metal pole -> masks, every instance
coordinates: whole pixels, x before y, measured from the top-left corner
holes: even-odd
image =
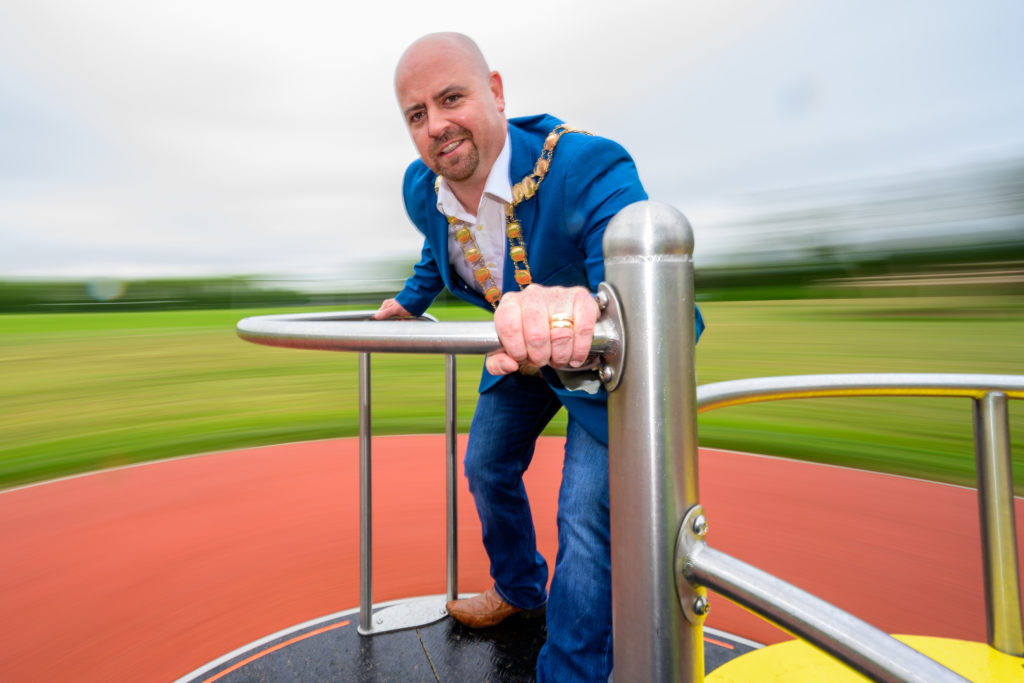
[[[372,528],[371,445],[372,441],[371,424],[371,378],[369,353],[359,353],[359,434],[360,456],[359,464],[360,486],[360,623],[358,631],[364,634],[370,633],[372,629]]]
[[[1001,392],[987,392],[982,399],[973,401],[978,495],[984,569],[988,642],[993,648],[1013,656],[1024,656],[1024,634],[1020,602],[1011,457],[1008,420],[1007,395]]]
[[[685,216],[667,205],[644,201],[626,207],[609,222],[603,241],[607,284],[616,300],[614,307],[622,313],[625,343],[618,378],[609,365],[601,369],[606,385],[619,384],[609,393],[609,445],[612,569],[612,590],[615,679],[625,681],[703,680],[702,615],[682,614],[673,568],[677,533],[686,510],[697,502],[696,387],[694,365],[693,235]],[[693,606],[697,595],[683,601]]]
[[[450,601],[458,598],[457,499],[458,470],[457,461],[458,448],[457,443],[457,409],[456,356],[450,353],[446,358],[446,492],[447,507],[446,514],[447,536],[447,566],[446,599]]]

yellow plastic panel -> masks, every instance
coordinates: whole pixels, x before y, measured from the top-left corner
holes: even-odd
[[[858,683],[869,680],[806,642],[795,640],[776,644],[744,654],[720,667],[707,676],[708,683],[742,683],[803,682]],[[1024,681],[1024,659],[1004,654],[982,643],[935,637],[896,635],[897,639],[925,654],[972,681],[981,682]]]

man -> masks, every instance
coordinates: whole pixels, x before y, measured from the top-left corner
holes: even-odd
[[[546,608],[548,639],[537,661],[537,681],[607,680],[612,667],[606,394],[596,381],[574,381],[564,369],[581,367],[586,362],[599,309],[592,294],[605,275],[601,242],[606,224],[622,207],[647,198],[630,157],[617,143],[565,127],[560,120],[546,115],[506,120],[502,78],[488,67],[477,45],[465,35],[445,33],[428,35],[413,43],[400,58],[395,75],[396,97],[420,156],[406,171],[403,190],[408,215],[425,237],[421,259],[399,295],[382,303],[377,319],[421,314],[445,287],[462,299],[495,312],[495,323],[503,349],[487,356],[465,458],[465,472],[480,518],[495,585],[483,594],[447,604],[450,615],[470,627],[488,627],[515,613],[534,614]],[[549,596],[547,563],[537,551],[532,519],[522,480],[541,430],[564,404],[569,414],[557,521],[559,545]]]

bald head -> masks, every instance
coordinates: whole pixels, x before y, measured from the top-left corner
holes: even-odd
[[[505,143],[507,126],[504,115],[505,106],[501,76],[495,71],[490,71],[478,46],[467,36],[456,33],[434,33],[420,38],[408,47],[398,62],[395,73],[396,97],[414,143],[424,164],[446,179],[460,201],[471,211],[475,210],[487,178]]]
[[[401,79],[409,77],[416,64],[425,59],[442,59],[446,61],[461,63],[466,69],[474,72],[476,76],[486,81],[490,74],[490,70],[478,45],[466,35],[454,32],[440,32],[428,34],[414,41],[403,53],[396,67],[395,74],[395,86],[397,92]]]

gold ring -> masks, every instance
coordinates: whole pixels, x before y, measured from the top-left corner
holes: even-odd
[[[569,328],[573,327],[574,321],[572,313],[555,313],[550,316],[550,329],[563,328]]]

